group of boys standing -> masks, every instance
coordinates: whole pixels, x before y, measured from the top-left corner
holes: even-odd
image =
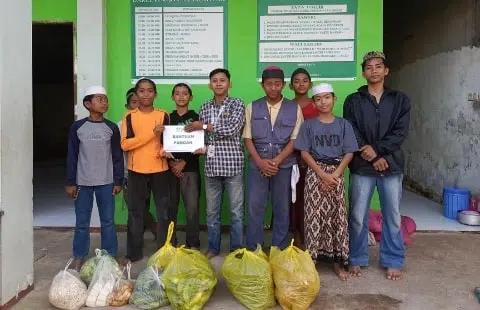
[[[114,197],[124,186],[129,192],[124,194],[128,206],[127,261],[135,262],[143,258],[143,234],[149,227],[156,236],[158,248],[165,243],[169,221],[176,221],[179,200],[182,195],[187,217],[186,246],[199,249],[199,219],[200,177],[198,157],[205,156],[205,185],[207,211],[208,247],[206,255],[210,259],[220,253],[222,195],[227,190],[230,210],[230,251],[243,247],[244,227],[244,175],[245,171],[244,144],[250,156],[246,195],[248,212],[248,222],[245,235],[247,249],[253,250],[264,242],[264,221],[266,206],[270,196],[273,208],[272,245],[282,249],[288,247],[292,202],[292,175],[298,175],[295,141],[304,120],[300,103],[286,98],[282,94],[285,84],[284,72],[279,67],[268,67],[263,71],[261,83],[265,96],[245,106],[243,100],[228,95],[231,86],[229,70],[214,69],[209,76],[213,97],[202,105],[198,114],[187,108],[194,95],[189,85],[181,83],[174,86],[171,94],[177,109],[170,114],[153,106],[157,93],[155,82],[141,78],[127,94],[127,111],[119,127],[103,117],[109,106],[105,90],[101,86],[88,89],[83,102],[90,113],[90,117],[75,122],[70,133],[67,165],[68,193],[75,200],[76,224],[73,249],[77,269],[81,266],[89,251],[89,227],[94,193],[96,197],[101,222],[102,248],[117,256],[117,238],[113,220],[114,210]],[[407,134],[409,118],[409,104],[407,96],[384,87],[384,78],[388,73],[385,56],[379,52],[370,52],[364,58],[362,69],[368,84],[346,99],[343,116],[351,123],[359,149],[354,155],[350,167],[351,174],[350,195],[350,273],[355,276],[361,276],[361,267],[368,265],[368,211],[373,190],[378,188],[385,218],[380,251],[380,263],[388,269],[387,278],[394,280],[400,279],[404,260],[404,251],[400,228],[399,203],[402,189],[403,157],[400,147]],[[163,149],[162,135],[166,125],[184,125],[187,132],[205,130],[205,148],[191,153],[166,153]],[[149,212],[151,192],[156,206],[156,225]],[[305,241],[298,238],[299,246]],[[178,244],[175,236],[171,242]],[[296,208],[304,208],[297,203]]]

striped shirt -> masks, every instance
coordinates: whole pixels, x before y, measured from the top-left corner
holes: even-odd
[[[214,132],[206,135],[206,147],[214,146],[214,157],[205,156],[205,175],[208,177],[230,177],[238,175],[243,172],[244,166],[244,157],[243,146],[241,142],[241,135],[245,122],[245,108],[244,103],[241,99],[228,97],[220,104],[216,103],[214,99],[206,101],[201,107],[199,113],[199,119],[205,124],[213,124]]]

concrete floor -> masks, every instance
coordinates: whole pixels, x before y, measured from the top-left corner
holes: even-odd
[[[413,244],[407,249],[407,261],[405,279],[398,282],[392,282],[386,279],[383,270],[378,267],[378,247],[370,247],[371,265],[361,279],[352,279],[346,282],[341,282],[333,275],[328,266],[322,264],[318,268],[322,283],[320,294],[311,309],[342,310],[346,309],[365,310],[396,310],[405,309],[414,310],[418,309],[425,310],[479,309],[480,305],[473,294],[474,286],[480,286],[480,265],[477,260],[480,247],[480,234],[460,233],[417,233],[413,239]],[[26,310],[55,309],[48,302],[48,290],[52,279],[57,272],[64,267],[71,254],[72,231],[42,230],[35,230],[35,290],[12,309]],[[230,294],[222,278],[219,273],[219,280],[215,293],[204,309],[244,309]],[[146,255],[154,252],[154,244],[150,235],[146,233]],[[133,265],[133,276],[137,276],[145,264],[145,260]],[[125,252],[125,233],[119,233],[120,254]],[[99,234],[92,234],[91,242],[92,250],[99,245]],[[211,260],[218,271],[223,261],[222,256]],[[228,249],[227,236],[224,235],[222,249]],[[120,309],[135,309],[132,307],[126,306]],[[203,245],[206,236],[202,233]],[[180,242],[184,236],[180,233]]]
[[[72,200],[68,198],[64,191],[65,164],[64,160],[51,160],[53,161],[40,162],[34,163],[34,192],[33,201],[34,227],[75,227],[75,215]],[[401,214],[412,217],[416,223],[418,231],[480,231],[480,226],[469,226],[460,224],[458,221],[446,218],[442,215],[442,206],[412,192],[404,191],[400,207]],[[91,227],[100,227],[100,222],[97,207],[94,206],[91,221]]]

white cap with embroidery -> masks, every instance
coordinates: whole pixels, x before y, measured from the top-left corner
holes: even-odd
[[[334,90],[332,85],[327,83],[322,83],[318,85],[313,87],[312,90],[312,96],[314,96],[323,93],[334,93]]]
[[[90,86],[92,87],[88,87],[85,92],[84,97],[91,95],[107,95],[105,88],[101,86]]]

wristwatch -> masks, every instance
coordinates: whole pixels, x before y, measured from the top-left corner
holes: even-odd
[[[203,124],[202,128],[204,129],[202,130],[207,130],[208,125],[207,124]]]

